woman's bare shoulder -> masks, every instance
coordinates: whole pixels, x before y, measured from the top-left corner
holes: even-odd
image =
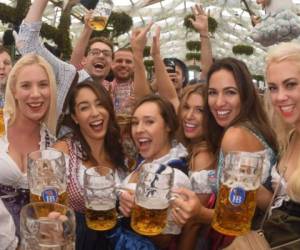
[[[227,129],[222,139],[221,147],[222,151],[226,152],[235,151],[245,151],[252,152],[259,151],[264,149],[264,147],[260,140],[248,129],[242,126],[235,126],[228,129]]]

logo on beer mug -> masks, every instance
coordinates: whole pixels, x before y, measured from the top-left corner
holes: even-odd
[[[173,184],[174,170],[171,168],[164,165],[152,163],[143,164],[141,171],[135,194],[135,204],[132,211],[131,220],[131,226],[133,230],[140,234],[145,235],[152,236],[160,234],[164,229],[167,224],[167,220],[169,204],[169,200],[171,195],[171,188]]]
[[[224,165],[222,171],[221,181],[218,193],[214,215],[212,222],[212,227],[219,232],[226,235],[236,236],[241,235],[250,230],[252,220],[256,206],[256,194],[260,184],[262,170],[263,156],[261,152],[228,152],[225,158]]]
[[[42,199],[44,202],[53,203],[57,202],[58,200],[58,189],[54,188],[46,188],[48,189],[44,189],[41,194]]]
[[[229,194],[229,201],[230,201],[232,205],[237,206],[239,206],[244,203],[246,195],[246,194],[245,190],[241,187],[235,187],[237,188],[232,188]]]

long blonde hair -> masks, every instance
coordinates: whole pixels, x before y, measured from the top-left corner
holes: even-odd
[[[10,126],[15,123],[17,112],[17,104],[13,93],[16,85],[17,80],[20,70],[24,68],[25,66],[36,65],[40,66],[46,73],[49,81],[50,93],[51,93],[50,98],[50,103],[49,108],[43,120],[43,121],[52,134],[55,134],[57,117],[56,114],[56,85],[55,76],[53,72],[52,68],[46,60],[39,56],[35,54],[27,54],[20,58],[14,66],[10,72],[8,77],[6,90],[5,95],[5,103],[4,108],[5,112],[9,114],[10,118],[8,126]]]
[[[265,72],[267,72],[271,64],[286,61],[293,63],[299,67],[299,73],[300,71],[300,44],[295,42],[288,42],[286,43],[282,43],[270,49],[266,57],[266,65]],[[276,111],[275,113],[271,104],[270,106],[270,99],[268,96],[267,100],[268,114],[273,125],[279,142],[281,155],[286,154],[288,146],[292,146],[289,141],[291,132],[294,127],[295,126],[285,123]],[[294,172],[290,177],[287,184],[287,192],[291,199],[300,202],[300,184],[299,180],[300,176],[300,156],[297,162],[297,166]],[[279,164],[282,166],[285,164]]]

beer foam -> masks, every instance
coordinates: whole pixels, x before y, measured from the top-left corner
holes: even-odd
[[[225,185],[230,188],[240,187],[244,189],[246,191],[250,191],[255,190],[259,188],[260,184],[259,182],[254,184],[249,182],[237,180],[238,178],[236,179],[230,179],[225,182],[223,182],[223,185]]]
[[[166,201],[156,198],[147,198],[147,200],[145,200],[138,202],[137,203],[138,206],[148,209],[164,209],[168,208],[169,205],[168,201]]]
[[[114,208],[115,208],[115,203],[113,202],[106,201],[102,201],[96,200],[98,201],[93,201],[86,205],[87,208],[90,209],[98,211],[103,211],[110,210]]]

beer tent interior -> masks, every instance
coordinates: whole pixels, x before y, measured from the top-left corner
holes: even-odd
[[[114,11],[123,11],[132,17],[135,28],[147,24],[151,20],[155,22],[154,29],[156,24],[161,27],[161,49],[163,56],[175,56],[185,61],[188,51],[186,47],[186,42],[200,39],[196,32],[188,32],[186,28],[183,24],[185,15],[191,14],[191,7],[201,2],[207,12],[209,10],[211,16],[217,21],[218,25],[216,32],[211,35],[212,44],[214,57],[234,56],[247,62],[252,73],[256,75],[262,75],[263,71],[263,58],[266,52],[267,48],[262,46],[251,39],[249,35],[252,29],[250,17],[242,1],[238,0],[161,0],[113,0],[114,6]],[[54,4],[62,0],[50,0],[42,20],[54,26],[58,24],[61,11],[61,7],[56,7]],[[74,15],[72,16],[71,37],[74,44],[83,26],[80,18],[84,13],[84,9],[79,6],[73,8]],[[232,47],[239,44],[250,45],[255,49],[253,55],[234,55],[232,51]],[[262,17],[265,14],[261,7],[256,4],[256,0],[246,0],[251,10]],[[114,42],[117,46],[121,47],[129,43],[130,32],[117,37]],[[0,0],[0,3],[5,3],[12,6],[16,4],[16,0]],[[0,23],[0,40],[3,32],[7,28],[7,24]],[[300,0],[293,0],[296,8],[300,7]],[[188,60],[187,64],[198,64],[198,62]],[[153,34],[153,29],[150,35]]]

